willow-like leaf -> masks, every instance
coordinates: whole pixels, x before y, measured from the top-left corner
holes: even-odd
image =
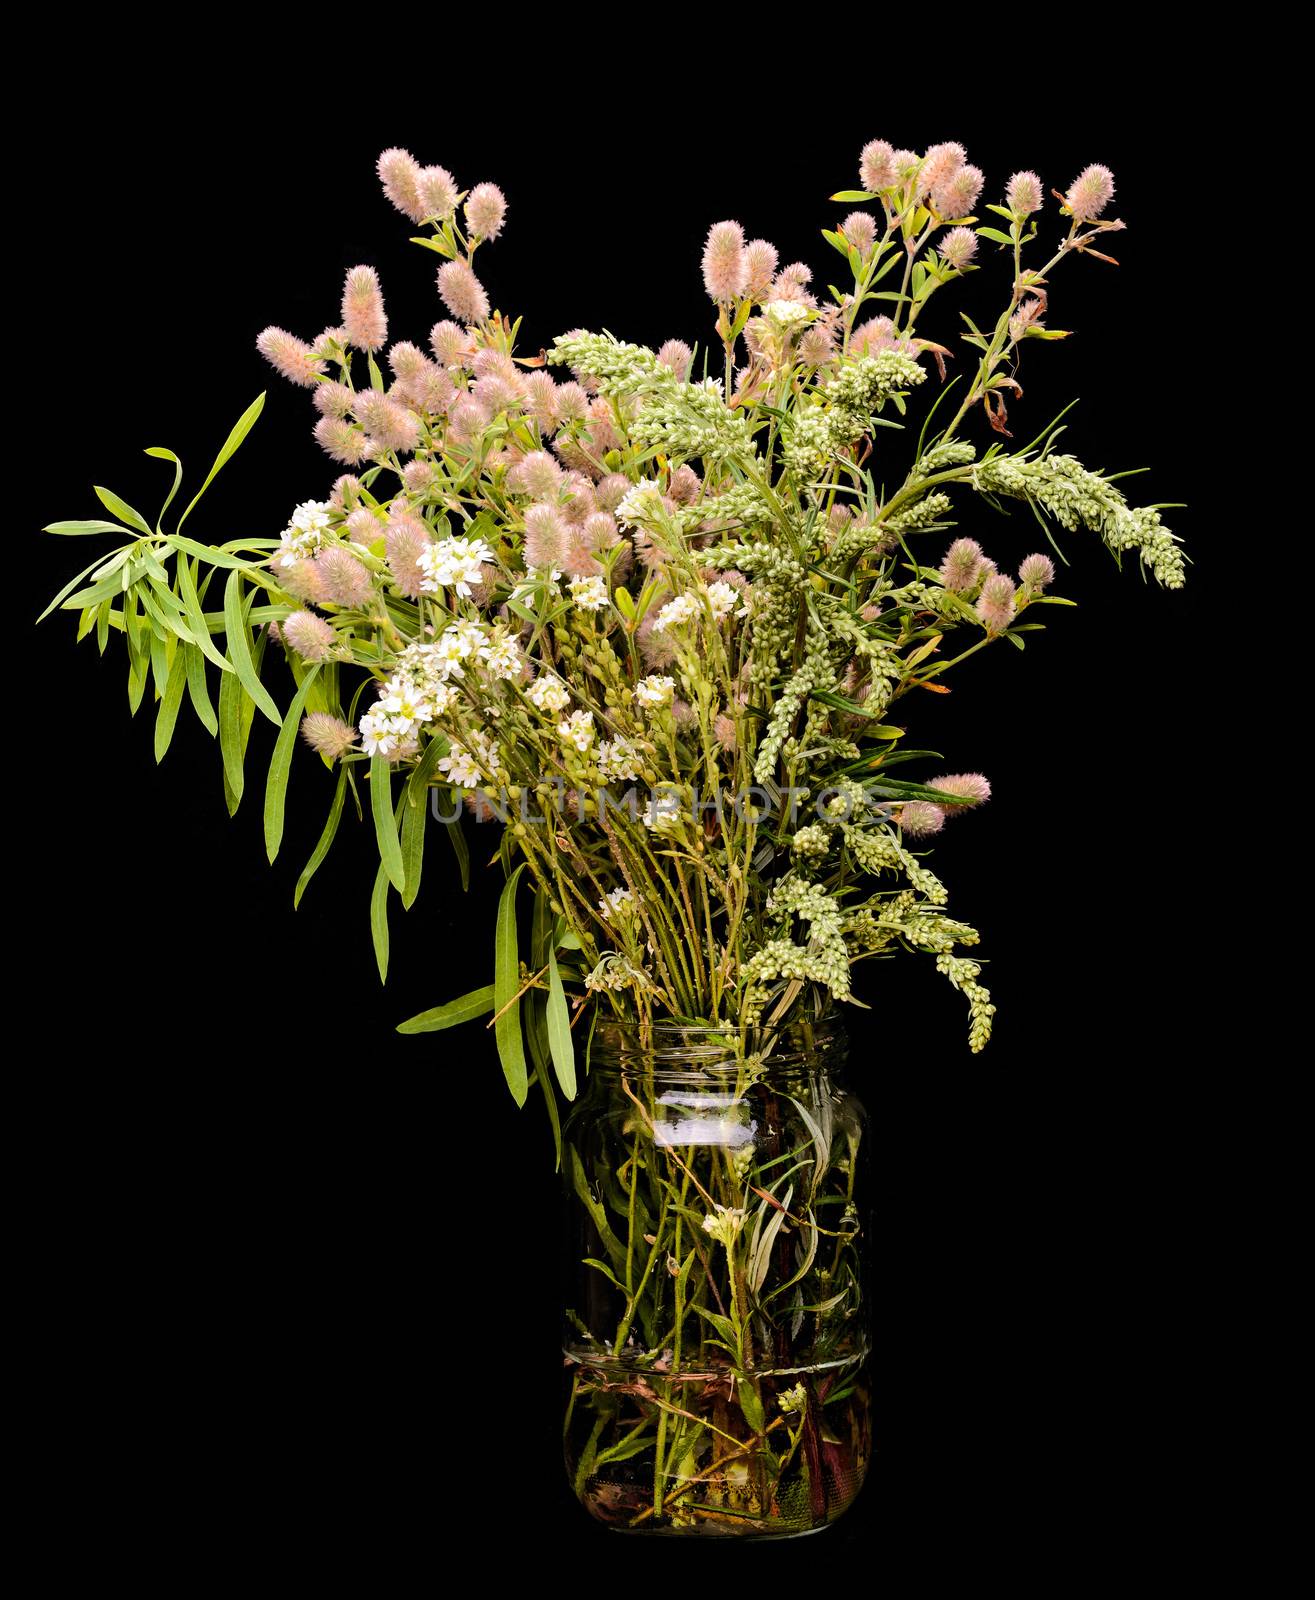
[[[500,1013],[495,1024],[495,1039],[505,1078],[516,1104],[523,1107],[528,1093],[528,1077],[522,1032],[519,1000],[515,999],[520,987],[520,975],[515,905],[517,884],[524,867],[522,862],[509,877],[500,898],[495,929],[495,1010]]]
[[[494,1010],[494,986],[489,985],[472,991],[444,1005],[421,1012],[398,1025],[396,1031],[403,1034],[417,1034],[441,1031],[488,1014]]]
[[[311,665],[289,707],[276,740],[268,771],[263,816],[264,836],[268,860],[272,863],[278,854],[283,833],[286,792],[291,762],[306,696],[319,671],[319,665]]]

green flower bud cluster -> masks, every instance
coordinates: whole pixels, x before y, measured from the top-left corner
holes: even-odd
[[[1068,532],[1083,526],[1099,534],[1116,555],[1133,549],[1158,582],[1171,590],[1184,586],[1186,565],[1177,539],[1163,524],[1157,508],[1131,508],[1117,487],[1069,455],[1052,454],[1034,459],[1001,456],[984,462],[973,473],[974,486],[981,492],[1031,500],[1049,514]]]
[[[809,981],[825,986],[837,1000],[850,997],[849,956],[843,933],[844,914],[838,903],[820,886],[790,874],[781,880],[767,899],[767,918],[777,918],[788,924],[796,917],[808,927],[807,943],[798,945],[786,932],[769,940],[745,965],[746,997],[750,1012],[759,1015],[766,998],[766,986],[774,980]]]
[[[968,999],[970,1011],[969,1045],[973,1053],[979,1053],[989,1040],[996,1007],[991,1003],[989,990],[976,981],[981,971],[980,964],[967,958],[943,954],[936,957],[936,968]]]

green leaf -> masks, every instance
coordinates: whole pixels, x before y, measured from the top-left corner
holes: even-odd
[[[230,815],[235,814],[244,792],[243,763],[254,715],[254,705],[235,673],[227,673],[221,678],[219,704],[219,729],[221,752],[223,758],[226,801]],[[258,643],[258,653],[263,655],[264,637]]]
[[[294,893],[294,910],[298,907],[305,890],[311,879],[326,857],[336,835],[343,810],[346,790],[348,769],[345,765],[340,765],[334,795],[324,829],[297,883]]]
[[[137,511],[111,491],[100,486],[93,486],[95,493],[108,510],[139,533],[149,536],[152,532],[151,527]]]
[[[182,480],[183,470],[180,458],[172,451],[164,447],[149,447],[144,451],[148,456],[172,462],[175,467],[174,481],[170,490],[162,505],[158,516],[155,530],[157,534],[162,533],[163,517],[176,496]]]
[[[444,824],[458,863],[463,892],[468,892],[470,881],[470,861],[468,845],[464,837],[461,818],[459,816],[454,820]]]
[[[488,1014],[494,1010],[494,985],[489,985],[472,991],[444,1005],[419,1013],[398,1025],[396,1031],[402,1034],[417,1034],[441,1031]]]
[[[389,955],[389,933],[387,917],[387,898],[389,883],[381,864],[376,874],[370,902],[370,920],[372,940],[381,983],[386,983]]]
[[[391,769],[388,762],[381,756],[371,757],[370,775],[371,807],[382,868],[389,880],[400,893],[406,888],[406,876],[401,847],[398,839],[391,785]]]
[[[878,198],[876,194],[857,189],[848,189],[837,192],[829,197],[832,201],[843,202],[866,202]]]
[[[232,570],[225,586],[224,609],[226,644],[232,666],[248,696],[275,725],[281,727],[283,719],[270,695],[261,684],[251,656],[246,614],[241,585],[241,573]]]
[[[987,226],[981,226],[976,230],[979,235],[1000,245],[1012,248],[1014,242],[1011,236],[998,229]]]
[[[402,892],[402,904],[408,911],[415,902],[421,882],[425,836],[428,817],[428,793],[423,787],[417,795],[409,780],[404,789],[401,834],[401,850],[405,883]]]
[[[126,534],[130,531],[117,523],[94,519],[56,522],[45,526],[42,531],[61,536],[86,536],[112,532]]]
[[[625,1294],[626,1290],[624,1285],[606,1262],[592,1257],[585,1257],[581,1263],[597,1270]]]
[[[200,489],[180,517],[177,526],[179,530],[219,472],[239,447],[261,413],[265,400],[263,392],[247,409],[235,425],[226,440]]]
[[[736,1385],[741,1411],[755,1434],[761,1435],[765,1427],[765,1416],[762,1401],[749,1378],[741,1374],[736,1375]]]
[[[691,1308],[715,1328],[725,1342],[734,1349],[738,1344],[737,1332],[734,1324],[729,1317],[706,1309],[700,1306],[696,1305]]]
[[[186,645],[183,649],[186,664],[187,682],[190,700],[197,717],[212,737],[218,733],[218,721],[208,691],[205,674],[205,661],[199,650]]]
[[[548,1037],[554,1071],[566,1100],[574,1100],[577,1090],[574,1049],[568,1008],[554,951],[550,948],[548,952],[549,984],[546,1013]]]
[[[251,571],[253,567],[252,559],[236,556],[217,547],[175,534],[165,535],[167,543],[177,550],[199,558],[214,567]]]
[[[154,756],[157,764],[161,762],[171,742],[187,678],[186,647],[180,645],[175,651],[164,694],[161,699],[157,712],[154,736]]]
[[[524,867],[523,862],[509,877],[500,898],[495,929],[495,1011],[502,1012],[495,1024],[495,1038],[500,1059],[508,1086],[517,1105],[524,1106],[528,1091],[528,1078],[522,1033],[519,1000],[512,1003],[520,987],[520,976],[515,906],[517,884]]]
[[[267,778],[263,815],[264,835],[268,860],[272,863],[278,854],[284,827],[285,798],[293,751],[307,694],[319,671],[318,664],[310,667],[290,705],[275,743]]]

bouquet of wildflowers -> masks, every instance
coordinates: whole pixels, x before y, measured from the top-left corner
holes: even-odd
[[[390,910],[415,903],[427,840],[445,832],[467,874],[466,813],[497,828],[504,881],[488,984],[402,1024],[411,1033],[487,1017],[516,1102],[538,1085],[559,1135],[559,1097],[575,1098],[578,1062],[600,1017],[647,1029],[661,1018],[722,1029],[732,1041],[819,1020],[854,999],[853,967],[905,951],[927,956],[968,1004],[970,1048],[986,1044],[994,1010],[972,952],[979,935],[949,912],[947,891],[927,862],[928,842],[991,794],[983,774],[939,771],[905,736],[920,694],[939,692],[949,671],[988,646],[1020,648],[1052,605],[1060,535],[1086,528],[1170,589],[1182,585],[1185,562],[1157,507],[1131,507],[1114,480],[1060,449],[1057,424],[1021,446],[1008,430],[1021,360],[1065,333],[1049,321],[1052,274],[1071,257],[1108,258],[1112,174],[1093,165],[1051,198],[1034,172],[1019,172],[985,205],[983,175],[953,142],[916,154],[875,140],[862,151],[858,187],[833,196],[848,212],[823,232],[832,268],[821,280],[730,220],[710,228],[701,267],[712,310],[705,338],[648,349],[603,331],[570,330],[546,350],[517,352],[517,324],[491,306],[484,257],[505,226],[505,197],[489,182],[463,193],[450,173],[392,148],[377,163],[384,190],[434,258],[444,311],[421,344],[391,339],[380,282],[369,265],[347,272],[338,322],[310,341],[270,326],[256,344],[284,378],[306,389],[334,476],[323,496],[300,499],[280,535],[205,544],[185,530],[200,493],[170,522],[183,468],[169,450],[175,483],[154,523],[105,488],[96,491],[112,520],[54,523],[50,533],[118,538],[51,603],[78,616],[78,635],[127,645],[131,708],[155,702],[157,760],[168,748],[184,698],[219,744],[229,811],[244,798],[248,736],[257,713],[279,729],[263,790],[266,849],[276,857],[297,741],[337,773],[328,821],[295,889],[298,901],[328,853],[347,807],[371,819],[380,857],[369,908],[381,977],[387,970]],[[743,1364],[762,1284],[736,1266],[745,1176],[729,1169],[704,1183],[709,1233],[727,1257],[703,1256],[683,1292],[728,1271],[719,1346]],[[1051,548],[1005,562],[956,526],[981,506],[1023,505]],[[784,1474],[751,1383],[740,1423],[703,1424],[759,1463],[758,1505],[773,1504]],[[927,328],[942,293],[981,269],[999,273],[1003,304],[993,325]],[[625,1279],[627,1304],[613,1352],[656,1327],[660,1273]],[[655,1482],[672,1469],[668,1417],[655,1411],[612,1450],[658,1449]],[[800,1460],[806,1403],[789,1389],[779,1413]],[[259,399],[234,427],[201,494],[260,414]],[[527,946],[517,898],[532,901]],[[652,1216],[679,1216],[655,1191]]]

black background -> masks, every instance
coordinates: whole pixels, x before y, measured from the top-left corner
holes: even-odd
[[[1229,1230],[1228,1180],[1213,1161],[1219,1080],[1199,1071],[1199,1017],[1212,983],[1200,823],[1189,802],[1224,672],[1210,628],[1220,589],[1221,509],[1211,490],[1211,350],[1199,335],[1209,298],[1174,186],[1206,136],[1205,110],[1179,85],[1168,106],[1126,78],[1096,96],[1038,90],[981,100],[912,92],[797,99],[753,141],[713,91],[682,95],[673,134],[595,85],[563,102],[534,80],[465,114],[404,89],[326,100],[291,69],[58,121],[25,196],[23,308],[40,358],[21,421],[39,443],[30,509],[13,533],[36,580],[24,618],[91,556],[91,543],[35,535],[44,521],[97,515],[93,481],[153,512],[168,476],[143,446],[178,449],[195,485],[239,411],[267,388],[265,416],[192,518],[195,537],[277,534],[295,502],[324,495],[336,470],[310,438],[311,407],[255,355],[254,335],[271,321],[310,336],[335,319],[344,269],[364,261],[381,270],[392,337],[422,339],[439,312],[431,262],[377,188],[373,158],[394,142],[509,196],[507,234],[480,254],[493,303],[523,317],[524,352],[579,324],[647,343],[711,332],[697,264],[706,227],[727,215],[829,276],[830,192],[853,185],[863,141],[963,140],[995,195],[1018,166],[1062,187],[1091,159],[1116,170],[1119,268],[1069,260],[1053,280],[1050,323],[1077,330],[1066,344],[1028,346],[1014,431],[1026,441],[1075,396],[1066,443],[1090,466],[1150,468],[1129,494],[1190,505],[1169,515],[1195,562],[1186,592],[1169,595],[1115,564],[1092,536],[1069,536],[1058,590],[1080,601],[1019,652],[988,651],[906,712],[915,741],[993,779],[992,804],[945,833],[933,857],[957,913],[981,928],[1000,1017],[986,1055],[967,1054],[965,1009],[930,966],[910,956],[869,969],[852,1025],[854,1079],[873,1117],[878,1203],[874,1224],[878,1455],[863,1500],[825,1540],[879,1572],[968,1558],[1012,1571],[1053,1549],[1085,1568],[1148,1535],[1173,1541],[1204,1516],[1182,1484],[1210,1474],[1215,1422],[1201,1399]],[[99,662],[66,613],[18,636],[33,665],[10,724],[40,801],[17,864],[32,866],[19,961],[45,1037],[26,1068],[40,1092],[23,1132],[34,1173],[23,1227],[27,1314],[40,1352],[38,1481],[64,1497],[92,1549],[137,1563],[170,1550],[185,1564],[293,1574],[355,1553],[378,1565],[465,1549],[494,1562],[536,1540],[638,1571],[676,1558],[595,1530],[571,1503],[559,1470],[555,1178],[542,1114],[514,1110],[485,1033],[399,1038],[396,1022],[484,981],[491,968],[492,882],[477,875],[467,898],[434,839],[416,908],[393,910],[393,970],[381,990],[368,934],[371,828],[348,825],[295,915],[291,891],[328,808],[330,780],[304,752],[293,769],[283,854],[265,864],[258,803],[273,730],[257,718],[242,810],[226,818],[218,751],[186,710],[164,766],[153,765],[150,711],[128,719],[122,652]],[[1024,511],[1005,522],[969,504],[961,524],[1007,567],[1043,542]],[[1007,279],[990,254],[962,300],[944,292],[925,331],[954,344],[959,303],[990,311]]]

